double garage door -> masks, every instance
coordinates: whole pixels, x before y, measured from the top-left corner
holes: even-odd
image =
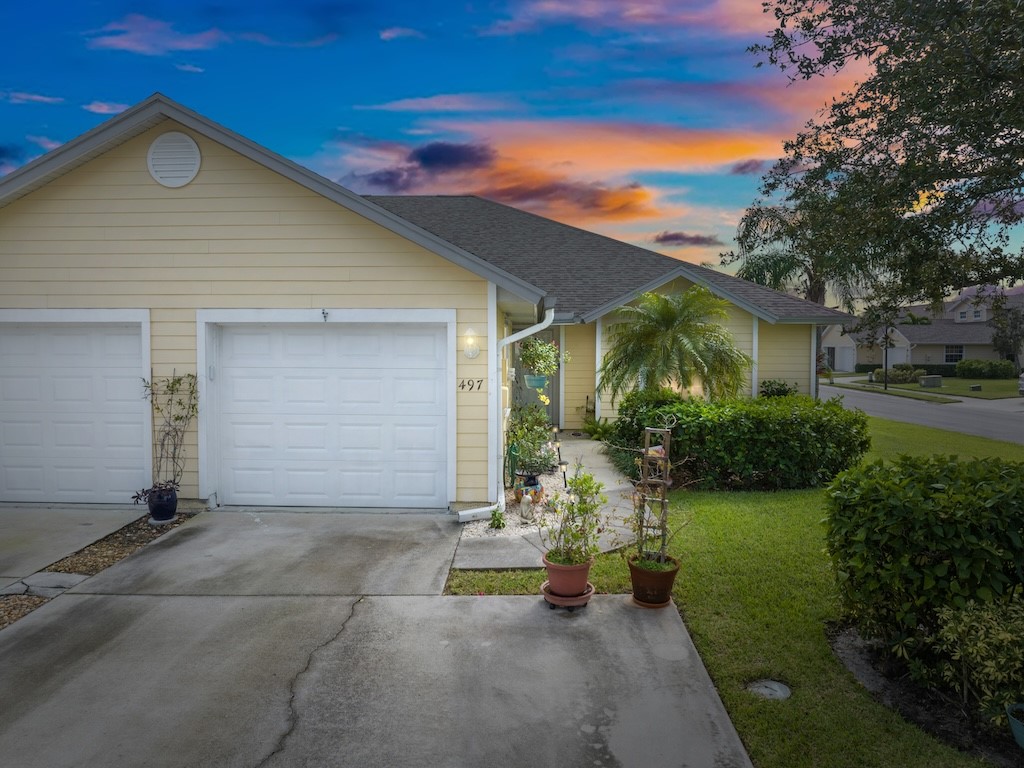
[[[392,508],[441,508],[447,505],[446,327],[442,325],[348,324],[222,326],[214,374],[218,497],[220,504]]]
[[[142,386],[143,360],[140,324],[25,324],[0,323],[0,502],[128,503],[133,492],[149,484],[149,409]]]
[[[389,324],[255,325],[219,326],[216,355],[201,412],[207,432],[206,471],[220,504],[389,508],[444,508],[448,502],[447,336],[444,324]],[[150,439],[147,401],[143,399],[143,344],[139,324],[4,324],[0,333],[0,501],[126,503],[134,491],[149,484]]]

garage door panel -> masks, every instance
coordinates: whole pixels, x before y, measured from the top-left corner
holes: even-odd
[[[395,496],[399,499],[406,499],[411,500],[419,498],[434,496],[442,490],[438,486],[438,473],[432,468],[428,467],[421,469],[407,468],[395,471],[394,478],[396,489]]]
[[[328,395],[330,383],[328,377],[324,375],[316,376],[285,376],[282,381],[283,389],[282,401],[289,408],[296,406],[308,407],[313,406],[324,406],[329,402]]]
[[[386,507],[395,506],[434,508],[446,505],[446,334],[444,326],[343,325],[249,329],[230,326],[222,328],[219,417],[222,503],[231,504]]]
[[[148,406],[142,385],[142,338],[139,324],[75,324],[0,324],[0,465],[0,501],[123,503],[148,482],[149,433]]]

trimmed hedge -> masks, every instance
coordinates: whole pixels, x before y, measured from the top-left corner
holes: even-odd
[[[823,403],[806,396],[713,401],[683,400],[676,394],[664,393],[650,395],[642,393],[624,397],[611,438],[610,456],[619,468],[636,478],[635,459],[641,449],[644,428],[672,425],[673,480],[679,485],[732,490],[772,490],[813,487],[828,483],[837,473],[857,463],[870,445],[866,416],[860,411],[845,411],[838,398]]]
[[[831,555],[844,608],[867,635],[881,639],[921,677],[933,677],[936,666],[933,636],[940,627],[939,612],[946,608],[965,608],[970,600],[982,603],[1009,599],[1024,581],[1024,463],[990,459],[960,462],[956,457],[900,457],[892,463],[877,462],[841,473],[827,489],[828,505],[826,544]]]
[[[913,367],[926,371],[927,375],[940,375],[948,377],[956,376],[956,364],[941,364],[915,363]],[[866,363],[864,364],[855,364],[855,373],[866,373],[873,372],[878,366],[875,364]]]
[[[891,384],[902,384],[917,383],[919,378],[929,374],[923,369],[903,368],[891,367],[888,373],[888,382]],[[885,369],[879,368],[873,372],[873,378],[875,382],[885,382]]]
[[[1013,379],[1018,377],[1014,362],[1007,360],[990,360],[966,359],[959,361],[956,365],[956,375],[961,378],[984,379]]]

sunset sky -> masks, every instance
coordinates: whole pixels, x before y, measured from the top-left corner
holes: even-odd
[[[69,0],[26,2],[0,2],[0,174],[7,173],[157,91],[271,149],[361,194],[477,194],[696,262],[713,261],[732,245],[736,222],[756,195],[760,175],[781,152],[781,145],[845,84],[825,78],[792,86],[745,50],[773,28],[757,0],[362,0],[270,2],[266,0]]]

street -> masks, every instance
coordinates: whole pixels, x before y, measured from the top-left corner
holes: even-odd
[[[834,387],[823,383],[820,387],[820,397],[824,400],[841,395],[845,408],[859,408],[869,415],[995,439],[1024,444],[1024,398],[1014,398],[999,400],[965,399],[960,403],[943,404],[877,393],[864,392]]]

